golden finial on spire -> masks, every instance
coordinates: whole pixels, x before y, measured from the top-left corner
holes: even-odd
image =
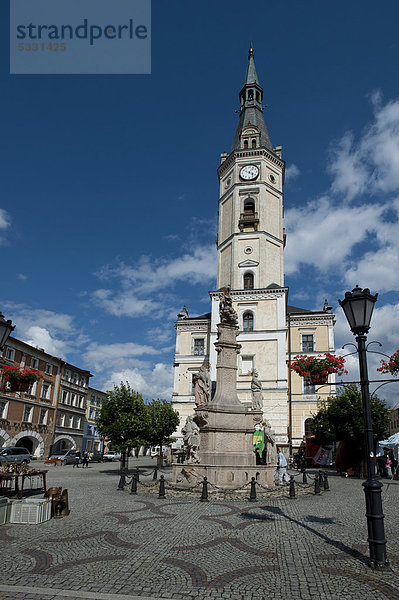
[[[253,45],[251,40],[250,44],[249,53],[249,58],[251,55],[252,57],[254,53],[253,50]]]

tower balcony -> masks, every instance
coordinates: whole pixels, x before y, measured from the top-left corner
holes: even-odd
[[[238,225],[239,229],[241,232],[248,229],[248,228],[252,228],[254,231],[258,231],[259,220],[257,212],[245,213],[245,212],[240,214],[240,217]]]

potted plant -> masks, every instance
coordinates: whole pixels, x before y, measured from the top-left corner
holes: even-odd
[[[388,361],[381,360],[381,367],[378,368],[377,371],[395,376],[399,375],[399,349],[391,356],[390,356]]]
[[[33,369],[20,369],[16,367],[10,366],[3,366],[1,369],[1,374],[4,380],[10,384],[11,391],[27,391],[30,384],[35,382],[39,380],[43,376],[37,370]]]
[[[303,377],[310,377],[312,384],[324,384],[327,382],[329,374],[334,373],[341,375],[348,372],[344,369],[345,358],[338,356],[334,356],[328,352],[323,355],[314,356],[300,355],[296,356],[293,361],[289,361],[288,368],[296,372]]]

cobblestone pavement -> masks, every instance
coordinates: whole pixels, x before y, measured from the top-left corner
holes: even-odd
[[[333,474],[329,477],[330,490],[315,496],[308,491],[295,499],[288,499],[288,488],[281,489],[277,497],[258,497],[258,502],[250,503],[248,499],[199,501],[199,495],[176,497],[166,490],[167,498],[162,500],[141,485],[137,496],[130,495],[129,488],[118,492],[118,464],[92,464],[88,469],[75,469],[71,466],[49,468],[49,486],[60,485],[69,490],[71,514],[65,518],[36,525],[5,525],[0,527],[1,556],[0,567],[0,600],[155,600],[206,600],[221,599],[238,600],[323,598],[331,600],[368,599],[399,599],[399,555],[398,518],[399,482],[386,480],[383,490],[386,533],[391,570],[374,572],[367,565],[368,552],[364,494],[360,480],[346,479]],[[132,459],[132,465],[140,464],[148,472],[147,485],[151,483],[151,459]]]

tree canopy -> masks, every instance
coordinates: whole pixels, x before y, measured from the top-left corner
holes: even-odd
[[[179,423],[179,415],[172,407],[170,402],[158,399],[153,401],[147,406],[149,430],[148,435],[148,442],[153,445],[159,445],[161,446],[171,442],[170,437],[176,429]]]
[[[318,412],[312,419],[311,430],[320,444],[324,446],[329,445],[336,441],[347,442],[361,448],[364,441],[364,431],[361,392],[355,384],[349,384],[344,386],[337,395],[329,397],[326,402],[320,405]],[[375,442],[384,438],[388,428],[389,420],[388,413],[389,411],[384,402],[374,395],[370,400],[373,433]]]
[[[122,383],[118,386],[114,386],[113,390],[108,392],[108,398],[103,404],[97,421],[97,425],[100,435],[110,437],[114,448],[123,452],[132,448],[137,447],[146,443],[148,438],[149,429],[148,424],[148,417],[145,403],[141,395],[130,387],[129,383]]]

